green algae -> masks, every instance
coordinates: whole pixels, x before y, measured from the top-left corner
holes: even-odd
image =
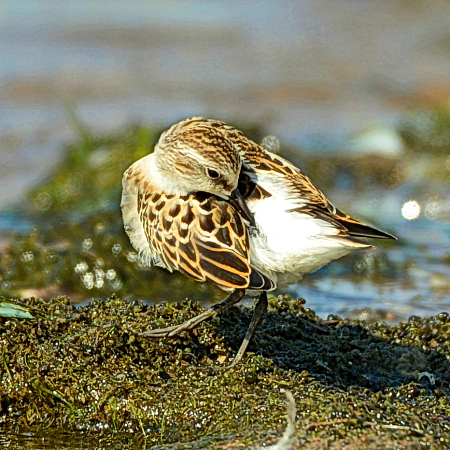
[[[410,448],[446,448],[450,443],[450,343],[449,338],[450,316],[444,313],[428,319],[411,318],[408,323],[392,326],[332,318],[327,322],[321,320],[299,300],[283,297],[271,298],[269,311],[242,364],[231,370],[216,369],[229,363],[237,350],[250,320],[250,311],[235,307],[224,317],[218,317],[192,331],[170,339],[151,339],[140,336],[139,332],[153,327],[179,323],[203,310],[199,303],[189,302],[151,306],[137,302],[128,302],[113,296],[76,309],[66,296],[46,301],[32,298],[14,302],[30,309],[36,320],[0,319],[0,353],[2,357],[0,395],[0,425],[2,430],[63,430],[83,436],[95,435],[102,439],[106,448],[120,438],[136,446],[174,445],[178,448],[240,448],[274,442],[285,427],[284,388],[293,392],[297,405],[297,427],[294,448],[321,448],[315,444],[328,442],[331,448],[351,441],[356,448],[384,448],[379,443],[402,442]]]
[[[143,126],[132,126],[117,133],[101,134],[95,134],[88,131],[83,125],[79,124],[77,128],[80,136],[76,142],[66,145],[62,152],[63,156],[57,168],[50,177],[29,192],[28,197],[27,209],[39,213],[51,211],[53,218],[72,213],[78,218],[104,208],[116,197],[121,188],[121,177],[126,168],[133,162],[149,153],[158,136],[154,130]]]

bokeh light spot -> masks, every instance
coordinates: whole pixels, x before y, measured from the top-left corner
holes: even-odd
[[[403,204],[401,211],[402,216],[406,219],[409,220],[414,220],[418,218],[420,216],[421,210],[420,204],[415,200],[411,200]]]

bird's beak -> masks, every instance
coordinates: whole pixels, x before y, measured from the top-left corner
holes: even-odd
[[[241,214],[241,216],[253,226],[255,227],[256,225],[255,221],[254,216],[250,211],[244,199],[238,189],[236,188],[232,193],[229,201],[232,206]]]

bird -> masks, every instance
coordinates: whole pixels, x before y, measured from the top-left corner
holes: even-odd
[[[211,282],[229,294],[224,300],[211,306],[202,313],[179,325],[145,331],[143,335],[156,338],[170,337],[194,328],[207,319],[224,311],[241,300],[245,294],[259,295],[248,330],[230,368],[241,361],[250,342],[268,307],[267,293],[301,280],[305,274],[312,273],[331,261],[342,257],[355,250],[374,247],[358,238],[397,239],[393,235],[358,221],[336,208],[300,169],[287,160],[249,139],[239,130],[219,120],[191,117],[173,125],[160,136],[153,152],[133,163],[123,174],[121,206],[124,228],[142,263],[148,266],[160,266],[171,272],[178,271],[199,282]]]

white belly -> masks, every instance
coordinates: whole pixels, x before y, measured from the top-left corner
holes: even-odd
[[[251,234],[251,264],[275,279],[278,286],[288,285],[302,278],[303,274],[310,273],[315,271],[329,262],[350,253],[355,247],[343,239],[335,239],[339,231],[330,224],[322,220],[316,219],[306,214],[287,212],[285,211],[294,207],[287,202],[274,196],[255,202],[249,203],[249,207],[255,218],[258,228],[256,232]]]

